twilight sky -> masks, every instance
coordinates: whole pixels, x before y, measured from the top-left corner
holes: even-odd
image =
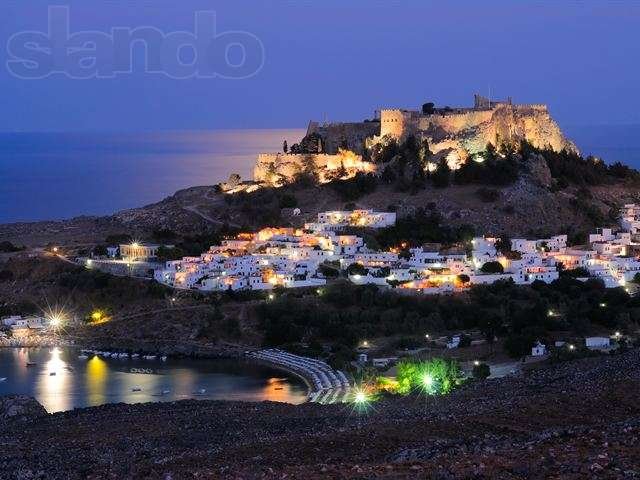
[[[0,111],[0,131],[56,131],[109,130],[125,131],[179,129],[305,127],[308,119],[356,120],[371,116],[375,107],[415,107],[429,100],[439,105],[469,105],[475,91],[495,97],[511,96],[519,103],[548,103],[555,118],[563,125],[640,123],[640,99],[636,91],[640,81],[640,1],[488,1],[365,1],[329,0],[317,1],[97,0],[47,1],[3,0],[0,12],[1,51],[0,80],[3,102]],[[110,32],[113,27],[152,27],[166,32],[193,31],[195,11],[216,11],[216,32],[243,31],[216,37],[210,68],[238,76],[233,68],[219,64],[227,46],[232,63],[242,61],[237,44],[246,42],[245,66],[255,74],[245,79],[203,78],[178,79],[144,71],[144,48],[134,46],[134,72],[109,78],[77,80],[59,72],[42,79],[16,78],[8,69],[9,54],[29,50],[23,33],[9,42],[10,36],[23,31],[47,32],[47,9],[49,5],[69,5],[71,33],[82,31]],[[101,50],[100,66],[110,66],[109,48]],[[188,47],[181,52],[183,62],[190,62]],[[70,60],[57,60],[66,68],[74,63]]]

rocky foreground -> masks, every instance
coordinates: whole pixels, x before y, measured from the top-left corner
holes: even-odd
[[[433,398],[412,397],[379,401],[366,413],[358,413],[349,405],[246,404],[233,402],[184,401],[170,404],[112,405],[44,416],[36,407],[31,420],[25,420],[25,409],[14,419],[0,420],[0,478],[163,478],[302,478],[306,479],[345,478],[523,479],[528,478],[640,478],[640,349],[615,356],[582,360],[530,373],[522,378],[492,380],[468,386],[447,397]]]

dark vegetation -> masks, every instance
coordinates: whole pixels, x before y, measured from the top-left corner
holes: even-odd
[[[640,173],[620,163],[609,165],[594,157],[584,157],[569,151],[554,152],[551,148],[537,148],[525,141],[517,145],[502,143],[497,146],[487,144],[485,151],[468,155],[467,161],[457,170],[450,169],[445,158],[432,153],[426,140],[421,140],[409,135],[402,144],[390,138],[370,149],[365,149],[363,154],[364,160],[377,163],[378,175],[360,173],[350,180],[335,180],[325,187],[334,189],[344,201],[352,201],[372,192],[381,184],[392,185],[396,190],[411,193],[427,187],[445,188],[450,185],[483,185],[476,193],[483,202],[496,202],[500,196],[499,190],[485,187],[503,187],[514,183],[526,166],[528,157],[539,154],[543,156],[550,170],[554,182],[551,188],[555,191],[574,185],[580,187],[611,184],[623,180],[640,182]],[[315,153],[320,137],[307,139],[303,153]],[[312,172],[303,172],[297,183],[313,184],[315,180]],[[431,104],[424,104],[423,109],[432,109]],[[434,168],[428,169],[430,163]]]
[[[419,208],[413,215],[397,219],[395,226],[374,230],[358,228],[351,228],[346,231],[363,237],[368,245],[373,248],[368,240],[370,238],[374,243],[375,248],[387,249],[397,247],[405,249],[422,245],[426,243],[439,243],[448,245],[469,242],[475,234],[474,228],[468,225],[454,226],[446,224],[439,213],[429,209]]]
[[[414,336],[430,331],[453,331],[461,329],[479,329],[490,344],[497,338],[505,338],[505,350],[516,359],[528,353],[536,340],[544,342],[552,332],[567,332],[578,335],[584,334],[593,326],[632,332],[640,321],[640,298],[629,296],[623,288],[605,289],[601,281],[593,279],[583,282],[567,277],[563,277],[550,284],[535,282],[529,286],[518,286],[509,281],[500,281],[490,285],[473,286],[467,294],[452,296],[404,296],[392,291],[381,291],[373,286],[356,286],[346,282],[339,282],[325,288],[322,295],[305,296],[297,292],[285,292],[273,301],[256,306],[260,327],[265,335],[264,340],[266,345],[281,345],[299,342],[327,342],[353,349],[363,338],[395,335]]]
[[[0,253],[11,253],[21,251],[25,249],[25,247],[24,246],[20,247],[15,245],[11,242],[7,241],[4,241],[0,242]]]

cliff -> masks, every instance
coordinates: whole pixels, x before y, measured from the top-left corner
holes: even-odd
[[[455,169],[466,162],[469,156],[484,151],[488,143],[517,145],[524,139],[537,148],[551,147],[555,151],[567,150],[577,152],[577,148],[563,133],[550,114],[547,106],[542,104],[515,104],[509,99],[495,102],[476,94],[473,107],[436,108],[431,104],[426,104],[424,110],[383,109],[379,110],[379,119],[357,123],[310,123],[307,133],[321,136],[325,153],[336,154],[341,147],[362,155],[369,148],[392,139],[401,142],[410,135],[428,142],[431,151],[439,157],[446,157],[450,167]]]

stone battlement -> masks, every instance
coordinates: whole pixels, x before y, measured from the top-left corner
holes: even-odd
[[[361,156],[349,151],[340,151],[336,154],[328,154],[324,153],[314,154],[266,153],[259,154],[257,163],[253,172],[254,181],[265,183],[273,186],[277,186],[294,181],[297,176],[306,172],[312,172],[318,175],[320,182],[325,182],[335,177],[342,178],[349,178],[360,172],[373,173],[377,170],[375,164],[363,160]]]

